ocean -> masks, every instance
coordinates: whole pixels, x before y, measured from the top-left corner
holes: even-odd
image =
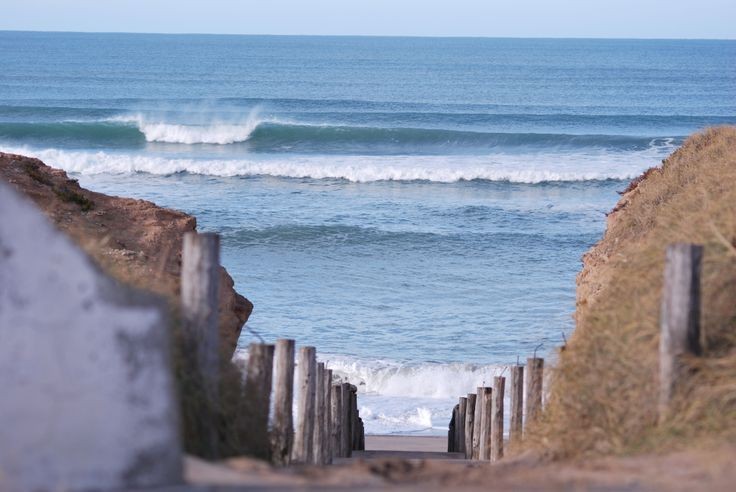
[[[603,235],[606,215],[629,180],[669,155],[688,134],[709,125],[736,123],[736,41],[227,36],[0,32],[0,150],[35,156],[77,178],[83,186],[104,193],[143,198],[196,215],[200,230],[221,233],[224,264],[255,309],[240,340],[239,358],[252,340],[286,337],[317,347],[319,359],[359,387],[359,402],[367,433],[444,434],[456,398],[489,381],[505,367],[536,352],[550,358],[574,328],[575,280],[584,253]]]

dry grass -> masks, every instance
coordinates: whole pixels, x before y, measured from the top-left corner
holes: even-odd
[[[219,396],[214,402],[205,387],[201,375],[196,369],[193,363],[196,359],[196,346],[181,328],[181,322],[174,323],[173,362],[179,396],[182,421],[182,435],[186,452],[203,458],[216,459],[245,455],[270,460],[267,430],[253,424],[255,412],[252,407],[254,395],[246,395],[243,386],[242,373],[238,367],[230,361],[227,353],[221,354]]]
[[[169,301],[168,308],[170,321],[171,355],[179,406],[182,439],[185,452],[206,459],[222,459],[237,456],[249,456],[270,461],[270,448],[264,445],[267,441],[267,430],[253,425],[254,411],[251,407],[253,395],[246,396],[243,381],[243,371],[232,362],[232,350],[230,345],[223,343],[220,349],[220,379],[217,393],[219,397],[213,401],[196,366],[197,354],[196,342],[185,330],[178,303]],[[136,273],[130,263],[112,262],[105,269],[111,276],[122,281],[132,278]],[[163,271],[151,270],[151,281],[166,282]],[[86,251],[93,250],[100,245],[85,244]]]
[[[686,445],[736,437],[736,127],[720,127],[692,136],[658,168],[630,186],[610,216],[606,236],[584,257],[585,267],[578,277],[577,326],[552,375],[548,404],[541,422],[530,430],[528,443],[557,457],[571,458],[600,454],[668,450]],[[657,356],[660,306],[665,246],[674,242],[693,242],[705,245],[702,293],[702,329],[703,357],[691,360],[695,375],[676,397],[673,414],[668,420],[657,425]]]

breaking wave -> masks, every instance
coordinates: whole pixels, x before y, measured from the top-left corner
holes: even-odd
[[[294,156],[274,158],[260,158],[251,155],[244,158],[212,159],[172,158],[145,154],[63,150],[55,149],[8,148],[0,146],[0,150],[38,157],[50,165],[71,172],[83,174],[103,174],[148,173],[158,175],[185,173],[228,177],[235,176],[269,176],[289,178],[337,179],[355,182],[394,181],[409,181],[450,182],[480,180],[525,183],[592,181],[632,179],[669,153],[668,147],[650,149],[646,151],[622,153],[605,153],[494,154],[479,156]]]
[[[530,149],[602,149],[617,151],[642,151],[671,144],[673,138],[590,134],[488,132],[451,129],[310,124],[261,119],[256,112],[241,121],[231,122],[206,122],[198,124],[185,124],[151,120],[140,115],[114,117],[108,119],[88,121],[24,122],[0,122],[0,138],[16,142],[43,142],[50,146],[108,148],[143,148],[148,143],[191,145],[222,145],[245,144],[248,152],[271,153],[342,154],[360,154],[381,155],[463,153],[483,151]]]
[[[467,393],[475,392],[477,387],[491,384],[494,376],[498,376],[505,370],[505,366],[467,363],[404,363],[388,360],[363,360],[339,355],[319,354],[320,360],[325,362],[327,367],[333,370],[333,375],[345,379],[358,387],[359,392],[388,396],[418,398],[453,399]]]

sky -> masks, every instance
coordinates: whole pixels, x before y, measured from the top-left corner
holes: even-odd
[[[197,0],[0,0],[0,30],[249,34],[371,35],[438,36],[659,38],[701,38],[736,39],[736,0],[509,0],[505,1],[485,0]]]

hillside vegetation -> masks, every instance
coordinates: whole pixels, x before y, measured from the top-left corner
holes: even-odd
[[[608,218],[606,235],[583,257],[584,267],[578,277],[576,324],[574,335],[560,352],[557,367],[551,374],[549,399],[543,420],[531,431],[528,443],[557,457],[577,457],[600,454],[664,450],[736,438],[736,127],[712,128],[691,137],[659,167],[651,169],[630,185]],[[701,327],[703,356],[688,361],[694,372],[687,385],[677,394],[671,419],[657,424],[657,379],[660,299],[666,245],[675,242],[690,242],[704,244]]]

